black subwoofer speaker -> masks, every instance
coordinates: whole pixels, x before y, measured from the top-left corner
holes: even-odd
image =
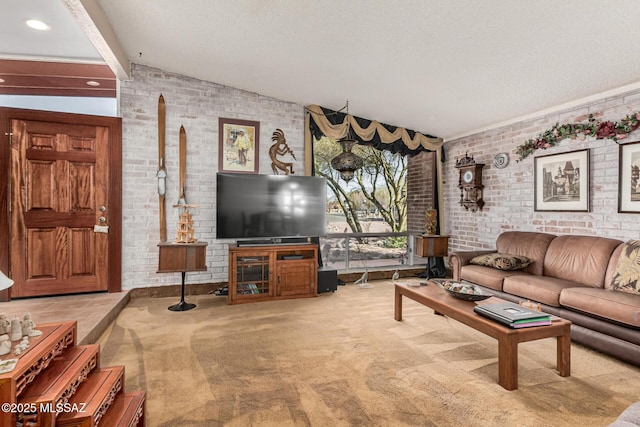
[[[336,292],[338,284],[337,270],[333,268],[324,266],[318,268],[318,293],[329,292]]]

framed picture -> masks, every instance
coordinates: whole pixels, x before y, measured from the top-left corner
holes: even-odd
[[[219,135],[218,162],[219,172],[224,172],[258,174],[259,169],[259,122],[224,118],[219,118]]]
[[[623,213],[640,213],[640,142],[635,142],[619,145],[619,185],[618,196],[619,200],[618,207],[618,212]]]
[[[535,183],[534,206],[535,211],[565,211],[588,212],[590,207],[589,200],[589,185],[590,181],[589,174],[589,148],[570,152],[536,157],[535,162],[534,179]]]

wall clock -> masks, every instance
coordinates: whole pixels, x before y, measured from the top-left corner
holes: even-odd
[[[474,158],[466,155],[462,158],[456,161],[456,168],[459,169],[459,184],[460,192],[460,203],[465,209],[474,212],[482,208],[484,204],[483,197],[482,171],[485,164],[480,164],[475,162]]]
[[[493,164],[496,168],[501,169],[505,168],[508,165],[509,161],[509,157],[507,153],[497,153],[493,160]]]

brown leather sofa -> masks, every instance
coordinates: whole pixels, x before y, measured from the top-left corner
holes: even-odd
[[[486,250],[453,252],[449,257],[454,280],[466,280],[482,286],[498,297],[509,301],[518,302],[527,300],[540,303],[543,311],[572,321],[571,337],[573,341],[640,367],[640,295],[612,290],[610,285],[623,247],[623,241],[604,237],[564,235],[558,236],[552,234],[533,232],[510,231],[500,234],[496,240],[496,249]],[[496,253],[525,256],[533,262],[524,269],[506,271],[487,266],[470,264],[471,260],[479,254]]]

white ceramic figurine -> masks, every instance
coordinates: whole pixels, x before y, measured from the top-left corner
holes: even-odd
[[[31,314],[27,311],[24,315],[22,323],[22,335],[28,337],[32,337],[41,335],[43,333],[40,331],[35,329],[35,325],[31,318]]]
[[[8,334],[10,330],[10,323],[5,313],[0,313],[0,335]]]
[[[11,321],[11,331],[10,338],[11,336],[11,341],[18,341],[22,339],[22,327],[20,319],[19,319],[14,314],[14,318]]]

